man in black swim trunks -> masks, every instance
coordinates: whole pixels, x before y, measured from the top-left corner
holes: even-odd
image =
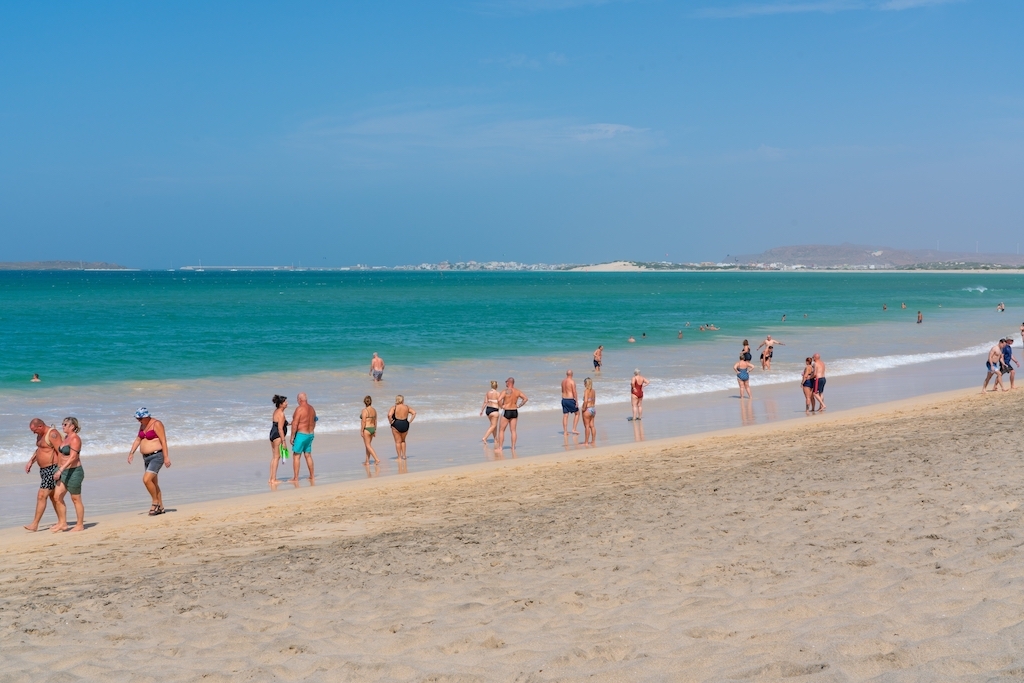
[[[821,359],[820,354],[816,353],[813,355],[814,377],[814,382],[812,390],[812,395],[811,408],[813,413],[815,406],[815,400],[819,405],[818,412],[823,411],[827,408],[822,397],[826,382],[825,374],[826,372],[826,365]]]
[[[593,355],[593,364],[596,372],[600,372],[602,365],[603,349],[603,345],[599,345],[599,347],[595,351]],[[1024,329],[1024,324],[1022,324],[1022,329]]]
[[[502,450],[504,435],[506,427],[510,427],[511,437],[511,446],[514,451],[516,445],[517,435],[516,429],[519,409],[527,403],[528,399],[523,393],[514,386],[515,378],[509,377],[506,381],[506,391],[499,396],[499,404],[503,411],[500,421],[500,428],[495,449]]]
[[[23,527],[29,531],[37,531],[42,517],[45,512],[47,499],[49,499],[56,514],[55,482],[54,475],[58,468],[58,454],[57,449],[62,442],[62,438],[57,430],[47,426],[43,420],[36,418],[30,422],[29,429],[37,436],[36,443],[36,449],[32,457],[25,466],[26,473],[30,473],[33,464],[38,464],[40,472],[41,482],[37,495],[35,515],[32,523]]]

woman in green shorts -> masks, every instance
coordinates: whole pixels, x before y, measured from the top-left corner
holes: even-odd
[[[365,407],[360,414],[361,426],[361,433],[366,453],[366,458],[363,465],[369,465],[371,457],[375,465],[379,464],[379,460],[372,446],[372,441],[375,436],[377,425],[377,415],[376,411],[372,406],[372,398],[368,395],[364,397],[364,403]]]
[[[62,444],[58,449],[59,455],[58,462],[59,466],[54,476],[57,483],[54,491],[58,523],[50,529],[55,532],[68,530],[67,509],[64,500],[66,494],[70,493],[76,512],[77,519],[72,531],[84,531],[84,507],[81,496],[84,473],[80,458],[82,443],[79,433],[80,429],[78,420],[74,417],[66,417],[61,425],[64,433]]]

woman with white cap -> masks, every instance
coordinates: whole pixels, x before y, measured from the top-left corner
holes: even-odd
[[[145,468],[143,482],[152,499],[152,505],[148,515],[152,516],[163,514],[165,510],[162,504],[162,493],[158,483],[158,471],[164,466],[169,468],[171,464],[164,426],[162,422],[152,417],[148,409],[143,407],[136,411],[135,416],[140,425],[138,435],[133,443],[128,456],[128,464],[132,463],[135,451],[139,449],[143,456]]]

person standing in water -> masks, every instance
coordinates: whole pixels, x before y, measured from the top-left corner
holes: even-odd
[[[738,363],[734,364],[733,368],[736,373],[740,392],[740,399],[744,398],[744,391],[747,398],[752,398],[749,385],[749,372],[754,366],[744,358],[744,354],[740,354]]]
[[[921,311],[917,311],[917,323],[920,324],[923,322],[923,315]]]
[[[315,480],[314,465],[312,454],[312,446],[315,436],[315,429],[317,418],[315,409],[309,404],[307,395],[303,392],[297,395],[298,406],[293,413],[292,425],[293,433],[291,438],[293,465],[293,477],[290,481],[295,482],[299,481],[300,465],[300,454],[304,456],[307,466],[310,481]]]
[[[599,345],[599,347],[595,351],[593,355],[593,365],[596,372],[600,372],[602,366],[603,358],[603,345]],[[1022,324],[1022,331],[1024,331],[1024,324]]]
[[[375,436],[377,425],[377,415],[376,411],[372,406],[372,396],[366,395],[363,400],[365,408],[360,412],[361,433],[365,450],[365,458],[364,465],[369,465],[371,457],[375,465],[380,462],[372,446],[372,441]]]
[[[744,339],[741,354],[742,360],[749,362],[752,360],[752,355],[748,339]]]
[[[382,381],[383,371],[384,373],[385,364],[382,358],[381,359],[375,351],[373,355],[370,366],[370,371],[369,373],[373,380],[377,382]]]
[[[79,435],[80,429],[78,420],[74,417],[66,417],[62,423],[65,436],[59,449],[59,464],[55,478],[56,482],[55,497],[58,522],[51,530],[55,532],[68,530],[67,517],[67,508],[64,502],[65,495],[70,494],[76,511],[76,525],[71,531],[84,531],[84,506],[81,496],[84,473],[80,458],[82,441]]]
[[[404,396],[398,395],[395,400],[395,405],[390,408],[388,415],[388,420],[391,426],[395,442],[396,454],[400,460],[406,460],[407,456],[406,447],[406,440],[411,425],[416,416],[416,411],[404,403]]]
[[[649,381],[642,376],[639,369],[635,369],[633,377],[631,381],[630,390],[632,413],[631,421],[642,420],[642,403],[644,396],[644,387],[649,385]]]
[[[489,421],[489,427],[481,439],[485,444],[488,438],[493,435],[497,440],[498,422],[500,418],[500,409],[499,402],[501,394],[497,389],[498,385],[497,381],[493,380],[490,383],[490,389],[486,392],[483,404],[481,408],[480,415],[486,414]]]
[[[59,467],[57,445],[62,441],[56,429],[47,426],[41,418],[35,418],[30,421],[29,430],[36,435],[36,449],[25,467],[26,474],[30,473],[33,464],[38,465],[41,482],[36,501],[35,515],[32,523],[22,528],[33,532],[37,531],[41,520],[46,508],[46,501],[50,500],[55,513],[57,509],[55,494],[55,473]]]
[[[563,413],[563,434],[567,434],[568,415],[573,413],[573,425],[572,434],[578,434],[578,428],[579,416],[577,387],[573,377],[573,370],[566,370],[566,376],[561,383],[561,405]]]
[[[286,419],[285,414],[288,405],[286,396],[274,395],[272,399],[275,407],[272,417],[272,425],[270,429],[269,436],[272,452],[272,458],[270,464],[269,484],[277,484],[277,471],[281,459],[288,456],[287,446],[283,446],[288,430],[289,424]]]
[[[818,412],[824,411],[826,406],[823,400],[823,393],[826,382],[826,365],[821,359],[820,354],[816,353],[812,356],[815,370],[814,375],[814,385],[812,393],[812,413],[814,409],[815,400],[820,406]]]
[[[596,445],[596,430],[595,426],[596,408],[596,393],[593,387],[593,380],[589,377],[584,380],[584,387],[583,403],[581,409],[582,417],[585,429],[585,444]]]
[[[137,410],[135,415],[140,427],[137,437],[131,446],[127,461],[131,465],[136,449],[143,455],[144,469],[143,483],[151,497],[152,504],[149,512],[149,516],[162,515],[165,511],[162,501],[162,491],[158,482],[158,473],[162,467],[170,468],[171,464],[164,425],[161,421],[152,417],[148,410],[144,407]]]
[[[764,351],[761,354],[760,358],[763,370],[770,370],[773,356],[773,349],[775,345],[786,345],[776,339],[773,339],[769,333],[763,342],[759,345],[758,350],[764,347]]]
[[[500,404],[503,412],[496,446],[496,450],[503,450],[503,444],[505,429],[509,427],[511,436],[511,447],[514,452],[517,440],[517,430],[518,412],[527,402],[529,398],[514,386],[515,382],[514,378],[510,377],[506,381],[506,391],[501,395]]]
[[[805,412],[809,412],[812,410],[813,400],[812,396],[813,392],[815,367],[813,359],[810,357],[805,358],[805,367],[802,372],[801,383],[802,388],[805,399]]]

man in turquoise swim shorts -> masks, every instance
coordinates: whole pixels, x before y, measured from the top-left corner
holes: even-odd
[[[314,480],[314,465],[312,457],[312,446],[317,418],[315,409],[309,404],[305,392],[297,395],[298,405],[294,411],[292,423],[293,431],[291,439],[293,458],[293,469],[294,475],[291,481],[297,482],[299,477],[300,463],[300,454],[304,456],[307,466],[310,480]]]

